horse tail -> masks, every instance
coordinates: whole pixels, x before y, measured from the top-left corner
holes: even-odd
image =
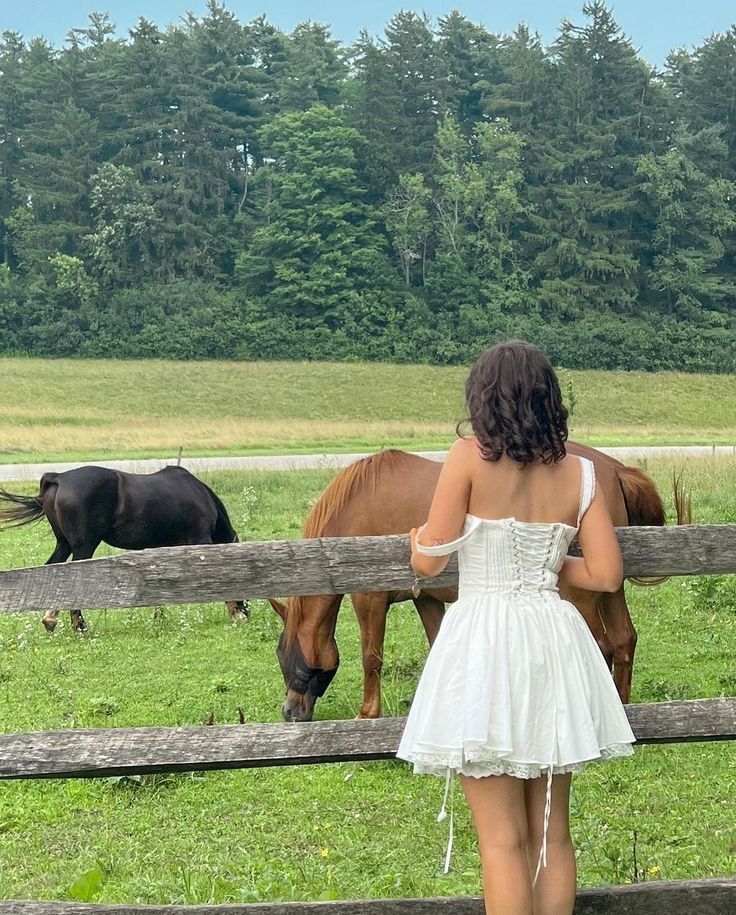
[[[42,478],[38,496],[25,496],[9,492],[4,487],[0,486],[0,504],[5,503],[10,507],[0,508],[0,524],[5,524],[11,526],[21,526],[38,521],[45,517],[45,511],[43,501],[44,492],[53,481],[47,479],[52,474],[45,474]]]
[[[226,508],[221,500],[214,491],[208,487],[217,511],[217,516],[213,538],[213,542],[218,543],[229,543],[238,542],[239,538],[230,521]]]
[[[626,506],[629,524],[633,526],[664,526],[667,520],[663,503],[651,478],[639,469],[625,466],[619,474],[619,481]],[[690,497],[684,490],[681,473],[673,476],[673,492],[678,525],[690,524],[692,515]],[[630,582],[643,586],[658,585],[667,580],[668,576],[650,579],[630,578]]]
[[[682,481],[682,470],[679,474],[673,471],[673,489],[677,519],[677,525],[688,525],[692,523],[692,506],[690,493],[686,493]]]
[[[626,507],[629,525],[636,526],[664,526],[666,518],[664,506],[654,483],[651,478],[638,468],[625,466],[618,472],[618,477]]]

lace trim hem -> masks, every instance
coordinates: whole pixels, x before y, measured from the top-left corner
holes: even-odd
[[[404,758],[414,764],[414,774],[428,774],[446,777],[449,768],[455,773],[477,778],[504,774],[523,779],[536,779],[547,773],[549,769],[548,764],[522,763],[502,758],[495,754],[480,750],[467,749],[460,751],[409,751]],[[632,755],[634,751],[631,743],[620,743],[609,745],[600,749],[599,756],[586,760],[552,766],[553,775],[572,773],[582,771],[588,763]]]

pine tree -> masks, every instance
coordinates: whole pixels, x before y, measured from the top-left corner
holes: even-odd
[[[647,113],[652,72],[640,59],[603,2],[593,2],[582,8],[592,22],[580,28],[565,20],[553,51],[555,93],[549,111],[555,122],[546,124],[542,143],[537,142],[538,172],[528,194],[533,214],[525,237],[533,254],[531,269],[536,281],[539,300],[548,313],[573,318],[590,309],[629,313],[635,308],[639,267],[633,229],[636,217],[636,158],[647,149],[641,125],[648,125]]]
[[[649,303],[659,311],[693,323],[723,323],[722,316],[729,311],[736,316],[733,304],[736,294],[733,270],[725,267],[726,250],[723,239],[733,235],[736,225],[736,212],[732,203],[736,198],[736,183],[717,176],[727,151],[720,126],[704,128],[694,134],[681,127],[673,138],[672,148],[662,156],[646,155],[639,162],[638,173],[642,180],[640,191],[648,205],[653,228],[650,265],[646,278]]]
[[[368,293],[379,293],[386,285],[385,277],[391,276],[384,238],[365,200],[365,191],[358,183],[355,169],[357,148],[363,141],[359,133],[345,124],[338,112],[316,105],[304,112],[281,114],[261,132],[269,164],[259,169],[259,180],[268,181],[271,187],[265,215],[267,222],[254,233],[248,250],[238,257],[235,270],[245,292],[262,300],[268,312],[319,321],[330,328],[354,319],[365,304],[362,298]]]
[[[262,101],[266,123],[270,122],[283,108],[281,93],[288,68],[288,38],[281,30],[270,24],[262,14],[249,24],[250,43],[253,49],[255,62],[262,80]]]
[[[281,111],[301,111],[317,104],[333,107],[339,104],[342,86],[346,73],[344,55],[339,46],[339,42],[330,37],[329,28],[318,23],[307,22],[298,24],[288,39],[286,46],[286,61],[278,93]]]
[[[484,118],[485,99],[490,88],[501,82],[503,78],[499,56],[499,39],[455,10],[439,20],[438,37],[438,49],[445,63],[446,72],[444,79],[446,84],[442,95],[445,100],[446,112],[451,113],[465,134],[471,134],[476,124]]]
[[[666,82],[678,100],[678,116],[695,131],[711,126],[721,127],[721,135],[726,145],[726,154],[721,165],[721,175],[732,180],[736,175],[736,24],[726,32],[710,36],[702,45],[691,53],[681,49],[670,54],[667,61]]]
[[[385,38],[381,43],[384,66],[401,99],[398,122],[395,126],[395,132],[386,134],[384,138],[399,172],[428,172],[431,165],[435,132],[438,120],[446,108],[446,73],[445,62],[426,15],[420,16],[412,12],[402,11],[393,16],[385,30]]]
[[[20,206],[21,200],[14,183],[20,171],[23,152],[21,139],[28,116],[28,99],[24,81],[24,59],[25,45],[19,33],[4,31],[0,44],[0,264],[7,265],[14,261],[12,254],[12,245],[6,222],[11,213]],[[3,288],[8,288],[9,279]]]
[[[384,53],[366,32],[362,32],[358,41],[353,45],[351,61],[354,74],[346,83],[343,90],[346,122],[360,132],[366,142],[357,152],[356,168],[367,189],[369,201],[379,206],[383,204],[387,190],[398,183],[401,164],[397,141],[401,125],[403,99],[392,73],[387,67]]]
[[[527,140],[527,155],[534,156],[534,145],[531,141],[537,132],[544,133],[549,131],[555,116],[552,110],[553,88],[553,65],[543,46],[539,34],[532,34],[526,25],[520,24],[512,35],[504,36],[494,50],[494,56],[497,60],[492,78],[484,80],[479,86],[481,92],[482,112],[485,119],[504,118],[509,122],[513,129]]]
[[[47,271],[48,259],[57,253],[76,255],[81,240],[90,229],[88,178],[95,168],[99,152],[99,141],[96,122],[78,104],[86,89],[86,76],[80,47],[72,35],[69,50],[56,56],[50,46],[37,39],[30,43],[26,57],[27,118],[22,142],[23,150],[14,179],[14,191],[20,205],[7,217],[7,225],[11,235],[14,253],[25,270]]]

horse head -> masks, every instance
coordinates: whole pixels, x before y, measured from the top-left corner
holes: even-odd
[[[335,638],[337,615],[342,597],[337,595],[288,598],[285,605],[274,599],[270,599],[270,604],[284,622],[284,628],[280,636],[276,651],[286,687],[286,694],[282,709],[282,715],[286,721],[312,721],[316,700],[324,694],[335,676],[339,665],[339,654]]]

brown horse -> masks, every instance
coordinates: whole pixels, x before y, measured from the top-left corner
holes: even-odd
[[[442,464],[404,452],[390,450],[359,460],[340,472],[321,495],[304,523],[303,538],[373,536],[403,533],[425,522]],[[287,689],[282,711],[285,720],[311,720],[316,699],[323,695],[338,669],[339,657],[335,636],[337,616],[344,594],[288,598],[285,606],[275,599],[270,602],[285,622],[277,653]],[[377,718],[381,710],[381,673],[387,612],[390,604],[413,599],[431,646],[444,616],[444,603],[456,600],[455,590],[422,590],[416,598],[408,591],[389,591],[351,594],[352,601],[360,624],[364,675],[364,696],[358,718]],[[592,632],[608,664],[623,702],[629,702],[636,635],[622,587],[618,592],[601,594],[563,587],[563,595],[577,606]],[[614,525],[664,525],[666,514],[653,481],[640,470],[626,466],[599,451],[569,442],[568,452],[590,458],[595,464],[597,484],[604,491]],[[687,523],[687,510],[677,485],[675,493],[678,523]]]

